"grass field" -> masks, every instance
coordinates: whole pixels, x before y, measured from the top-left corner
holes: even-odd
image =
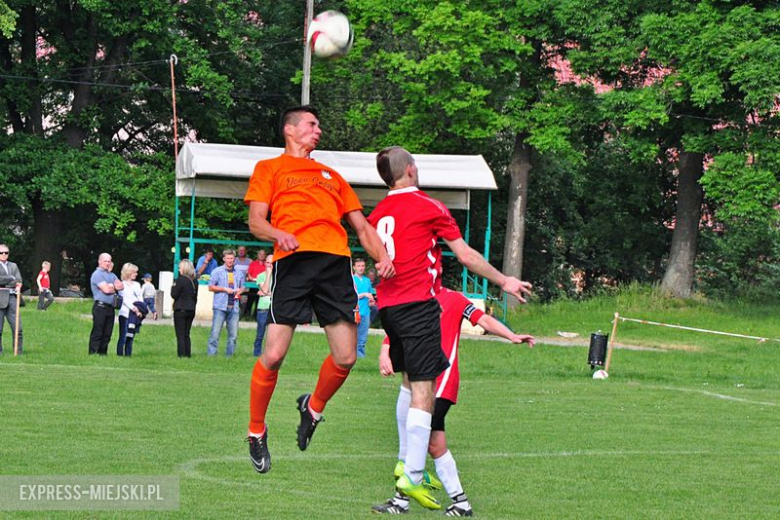
[[[268,418],[273,470],[260,476],[250,466],[245,442],[252,330],[240,329],[238,353],[233,359],[205,358],[207,328],[193,328],[193,359],[176,359],[173,327],[146,326],[136,341],[133,359],[87,356],[88,303],[57,304],[44,314],[29,306],[22,310],[27,352],[14,359],[8,327],[3,338],[6,352],[0,359],[0,475],[177,475],[180,480],[180,510],[173,512],[0,512],[20,518],[62,517],[249,518],[370,518],[369,507],[390,497],[397,446],[394,415],[397,381],[380,378],[375,361],[379,338],[372,335],[368,358],[360,361],[328,409],[307,452],[297,450],[295,397],[311,390],[327,347],[322,334],[298,334],[283,368]],[[616,350],[610,380],[591,381],[586,349],[539,344],[534,350],[491,341],[462,341],[462,399],[450,413],[447,424],[450,445],[477,517],[492,518],[779,518],[780,496],[777,492],[780,458],[780,343],[739,340],[624,323],[617,334],[625,343],[663,348],[657,351]],[[608,332],[614,310],[633,317],[780,338],[779,307],[666,301],[649,292],[636,290],[583,303],[565,302],[550,306],[532,305],[512,317],[513,328],[547,337],[562,329],[587,334],[599,328]],[[412,515],[425,518],[442,516],[413,505]]]

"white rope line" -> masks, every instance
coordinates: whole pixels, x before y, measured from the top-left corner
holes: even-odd
[[[780,342],[780,339],[768,338],[764,337],[738,334],[691,327],[654,322],[653,321],[636,319],[619,316],[619,320],[659,326],[701,332],[712,333],[712,334],[758,340],[761,342],[771,341]]]

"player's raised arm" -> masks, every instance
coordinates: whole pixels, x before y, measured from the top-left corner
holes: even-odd
[[[251,201],[249,205],[249,230],[255,237],[261,240],[276,242],[282,251],[295,251],[299,246],[298,241],[294,235],[282,231],[273,227],[267,219],[269,207],[267,203],[263,202]]]
[[[377,274],[383,278],[391,278],[395,273],[395,269],[391,260],[375,228],[371,226],[361,211],[356,210],[345,214],[345,218],[352,228],[356,231],[359,241],[366,251],[375,261],[375,267]]]
[[[527,343],[529,348],[533,348],[535,341],[534,336],[517,334],[510,329],[498,320],[487,314],[485,314],[479,318],[477,324],[490,333],[506,339],[516,344],[523,343]]]
[[[459,262],[473,272],[478,275],[486,278],[495,284],[500,286],[502,290],[518,299],[522,303],[526,302],[524,295],[530,293],[532,286],[530,283],[518,280],[517,278],[505,275],[492,266],[481,254],[472,248],[461,238],[454,240],[445,240],[445,242],[450,248],[456,256]]]

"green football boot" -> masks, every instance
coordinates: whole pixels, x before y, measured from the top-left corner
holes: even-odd
[[[423,472],[423,478],[422,485],[432,490],[439,490],[443,489],[443,485],[439,479],[434,475],[430,473],[427,470]],[[404,473],[404,461],[400,460],[396,463],[394,470],[394,479],[397,481]]]
[[[396,487],[397,491],[415,500],[423,507],[428,509],[437,510],[441,509],[441,504],[432,494],[431,490],[423,484],[413,484],[407,475],[403,474],[396,483]]]

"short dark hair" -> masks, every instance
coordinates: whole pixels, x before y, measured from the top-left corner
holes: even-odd
[[[367,263],[366,262],[366,260],[364,258],[360,257],[357,257],[353,259],[353,265],[359,262]]]
[[[407,167],[414,162],[412,155],[402,147],[398,146],[393,146],[382,149],[378,154],[376,159],[377,169],[382,179],[388,187],[393,188],[396,181],[402,177]]]
[[[305,113],[309,113],[313,115],[319,120],[319,117],[317,109],[309,105],[302,105],[288,108],[281,114],[279,130],[281,136],[284,136],[284,127],[288,124],[296,124],[300,118],[300,114]]]

